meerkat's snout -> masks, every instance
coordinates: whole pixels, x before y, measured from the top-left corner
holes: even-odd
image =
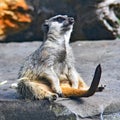
[[[72,17],[67,17],[67,20],[66,18],[63,24],[63,27],[68,27],[74,24],[74,18]]]
[[[70,24],[74,24],[74,18],[73,17],[69,17],[69,22]]]

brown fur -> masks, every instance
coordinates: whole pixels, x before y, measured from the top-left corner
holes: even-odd
[[[32,99],[46,99],[44,98],[51,100],[55,100],[58,96],[51,88],[51,87],[47,81],[36,80],[32,81],[27,80],[27,78],[23,78],[18,85],[18,92],[22,94],[25,98]],[[100,81],[101,73],[101,67],[99,64],[96,69],[92,83],[90,88],[88,88],[86,84],[85,85],[84,81],[80,81],[79,84],[79,85],[78,89],[72,88],[71,85],[70,81],[66,79],[62,79],[65,77],[61,77],[61,81],[60,86],[62,90],[62,92],[65,98],[66,97],[88,97],[94,94],[98,89],[99,92],[98,87],[98,85]],[[103,87],[100,89],[104,89]]]
[[[96,69],[94,77],[91,85],[89,88],[86,84],[82,79],[75,68],[74,63],[74,57],[72,53],[72,50],[69,44],[69,41],[73,26],[74,20],[74,19],[65,15],[60,15],[53,17],[46,21],[45,24],[49,29],[45,32],[46,36],[45,39],[40,47],[34,52],[29,56],[27,57],[25,62],[21,68],[19,75],[20,82],[18,84],[17,92],[21,94],[23,98],[34,99],[44,99],[46,98],[50,100],[55,100],[58,96],[71,97],[88,97],[94,94],[97,90],[101,75],[101,68],[100,64]]]

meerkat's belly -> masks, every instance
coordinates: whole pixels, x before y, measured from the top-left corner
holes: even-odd
[[[66,64],[64,63],[56,63],[58,64],[54,65],[54,70],[58,77],[60,81],[65,80],[67,80],[67,76],[66,76],[68,73],[68,68]]]

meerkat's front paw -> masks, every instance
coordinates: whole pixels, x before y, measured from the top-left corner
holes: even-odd
[[[58,97],[58,95],[57,94],[53,94],[49,96],[46,98],[50,101],[55,101]]]
[[[62,91],[60,87],[54,88],[56,87],[52,87],[52,90],[57,94],[58,94],[59,97],[62,97],[63,96]]]

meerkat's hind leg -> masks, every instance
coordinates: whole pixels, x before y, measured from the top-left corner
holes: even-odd
[[[98,86],[100,81],[101,75],[102,70],[101,72],[101,67],[102,66],[98,65],[95,71],[94,77],[90,87],[86,87],[88,86],[84,83],[85,82],[81,80],[80,82],[80,86],[79,89],[76,89],[69,86],[67,86],[63,85],[65,84],[61,85],[62,89],[62,91],[65,97],[76,97],[74,98],[79,97],[87,97],[91,96],[97,91],[99,87]]]
[[[46,85],[41,83],[28,81],[22,80],[21,80],[18,85],[17,92],[21,94],[23,98],[25,98],[33,100],[48,99],[49,101],[53,101],[57,99],[58,97],[58,95],[57,94],[52,92],[53,91],[50,91],[49,87]]]
[[[79,81],[79,85],[78,89],[88,90],[89,88],[89,87],[83,80],[80,75],[78,77]]]

